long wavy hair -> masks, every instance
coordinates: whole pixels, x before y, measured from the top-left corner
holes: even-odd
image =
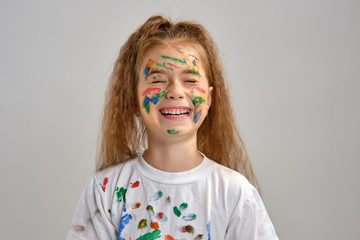
[[[135,115],[138,108],[136,93],[138,78],[138,67],[146,51],[153,46],[171,41],[187,42],[200,49],[200,53],[206,61],[206,72],[209,83],[213,87],[212,96],[212,104],[207,116],[197,132],[197,148],[209,158],[244,175],[253,185],[259,189],[259,185],[248,157],[244,142],[239,133],[233,113],[229,97],[227,83],[224,78],[222,66],[219,59],[216,45],[208,32],[202,25],[185,21],[175,23],[161,16],[152,16],[135,31],[121,48],[112,73],[110,77],[105,99],[101,129],[99,137],[99,145],[96,169],[98,171],[136,157],[147,147],[147,138],[145,126],[141,118]]]

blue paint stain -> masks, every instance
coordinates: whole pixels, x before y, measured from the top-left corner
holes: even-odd
[[[150,197],[149,201],[150,200],[151,201],[155,201],[161,198],[163,194],[161,191],[159,191],[155,193]]]
[[[208,236],[208,240],[211,240],[210,227],[210,220],[207,225]]]
[[[149,104],[150,100],[151,99],[147,96],[145,96],[144,103],[143,103],[145,107],[147,104]]]
[[[156,104],[157,103],[159,99],[158,99],[157,95],[153,95],[150,100],[153,104]]]
[[[132,218],[133,217],[129,214],[125,214],[125,215],[121,217],[120,226],[119,224],[118,238],[116,239],[121,240],[125,240],[125,239],[121,237],[121,234],[127,224],[129,224],[129,223]]]
[[[198,113],[196,113],[195,117],[194,115],[194,119],[195,125],[197,123],[200,118],[202,112],[202,108]]]
[[[145,76],[148,76],[150,72],[150,67],[149,66],[145,68],[144,72]]]
[[[196,65],[196,61],[194,59],[192,62],[195,67]]]

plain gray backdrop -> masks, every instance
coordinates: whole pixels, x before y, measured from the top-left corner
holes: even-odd
[[[84,1],[0,1],[0,114],[0,133],[1,221],[0,239],[65,239],[78,201],[86,180],[94,171],[96,145],[105,89],[109,75],[120,48],[132,32],[151,15],[162,14],[175,20],[194,20],[204,25],[211,33],[218,45],[230,85],[230,92],[239,125],[262,189],[263,200],[280,239],[304,240],[359,239],[360,233],[359,140],[360,124],[360,2],[347,0],[302,0],[176,1]]]

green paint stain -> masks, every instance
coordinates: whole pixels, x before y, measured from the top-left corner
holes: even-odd
[[[184,210],[187,209],[188,205],[187,203],[182,203],[179,207],[182,212]]]
[[[205,98],[198,96],[197,96],[193,98],[193,105],[197,105],[195,104],[200,103],[201,104],[206,102]]]
[[[179,217],[181,216],[181,213],[179,209],[175,206],[174,205],[173,211],[176,216]]]
[[[185,228],[186,232],[192,234],[193,235],[195,231],[194,227],[190,226],[192,225],[189,225],[185,226]]]
[[[154,77],[153,75],[153,79],[156,79],[155,75]]]
[[[149,114],[150,110],[150,104],[145,104],[144,102],[143,106],[144,106],[147,113]]]
[[[166,66],[165,63],[161,64],[160,63],[156,63],[156,65],[164,68],[168,70],[173,70],[173,68],[169,67]]]
[[[157,239],[161,237],[161,231],[159,230],[154,230],[153,232],[144,234],[144,235],[136,239],[137,240],[153,240]]]
[[[142,219],[139,223],[137,229],[142,229],[148,226],[147,221],[147,219]]]
[[[119,190],[119,187],[116,187],[115,191],[117,199],[118,202],[122,202],[122,200],[125,204],[126,202],[126,195],[127,189],[124,189],[122,186]]]
[[[163,59],[168,59],[172,60],[176,62],[178,62],[184,65],[187,65],[186,61],[181,59],[176,58],[168,56],[162,56]]]
[[[178,131],[174,129],[171,130],[167,130],[167,133],[171,135],[176,135],[180,133],[181,131],[182,130]]]
[[[152,206],[150,205],[149,204],[146,208],[147,211],[151,211],[154,215],[154,210]]]
[[[156,94],[156,96],[158,99],[159,101],[166,93],[165,89],[164,91],[162,91]]]

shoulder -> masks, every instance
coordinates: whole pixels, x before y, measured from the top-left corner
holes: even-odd
[[[214,161],[209,159],[212,165],[211,172],[209,179],[214,184],[219,188],[224,196],[228,197],[228,199],[232,199],[235,201],[245,201],[250,198],[255,194],[257,194],[256,188],[240,173],[234,170],[224,166]]]

